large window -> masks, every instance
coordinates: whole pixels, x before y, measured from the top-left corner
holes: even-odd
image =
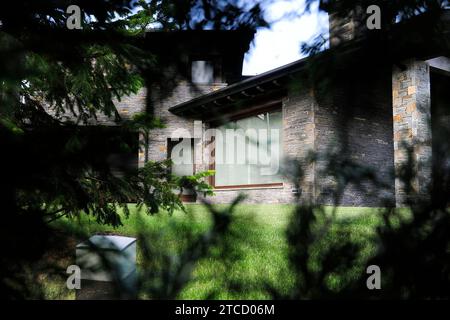
[[[214,184],[216,188],[225,187],[238,187],[282,184],[282,177],[280,171],[280,165],[282,153],[282,115],[280,110],[262,113],[230,122],[225,125],[218,127],[215,139],[215,159],[214,168],[216,172],[214,180]]]

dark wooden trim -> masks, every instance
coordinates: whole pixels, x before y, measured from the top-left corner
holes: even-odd
[[[241,185],[221,186],[214,186],[213,185],[214,189],[221,190],[233,189],[252,188],[261,188],[278,187],[282,187],[283,185],[283,183],[281,181],[280,183],[276,183],[258,184],[251,184]]]
[[[196,196],[193,194],[181,194],[180,197],[181,201],[184,202],[196,202]]]
[[[225,118],[219,119],[221,118],[209,119],[208,120],[212,127],[217,127],[226,123],[229,122],[238,120],[257,115],[262,113],[274,111],[282,111],[282,106],[281,99],[277,99],[275,100],[269,101],[263,104],[259,104],[251,107],[251,108],[239,111],[229,114]]]
[[[209,177],[209,184],[212,186],[216,185],[215,184],[215,174]],[[209,165],[209,170],[215,170],[215,162],[211,162]],[[215,160],[215,145],[213,149],[212,152],[212,154],[210,156],[214,157]],[[210,143],[213,144],[213,143],[215,144],[215,137],[213,136]]]
[[[273,97],[267,101],[250,104],[248,107],[243,108],[232,111],[225,112],[218,116],[211,117],[203,119],[205,122],[209,122],[212,126],[218,126],[224,123],[244,118],[262,113],[279,109],[282,110],[282,100],[283,96],[279,96],[277,97]]]

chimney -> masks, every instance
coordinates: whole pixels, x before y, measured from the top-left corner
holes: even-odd
[[[334,47],[346,41],[352,40],[361,36],[362,36],[366,29],[365,23],[366,15],[361,6],[357,6],[353,9],[347,9],[337,0],[333,6],[329,5],[324,8],[328,13],[329,19],[329,37],[330,47]]]

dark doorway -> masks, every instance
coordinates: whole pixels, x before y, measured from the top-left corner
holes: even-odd
[[[434,70],[430,73],[431,81],[431,112],[432,134],[433,166],[433,188],[438,191],[434,194],[440,194],[445,197],[450,191],[448,184],[450,171],[450,74]]]

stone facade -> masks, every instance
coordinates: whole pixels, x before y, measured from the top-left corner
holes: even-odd
[[[334,77],[336,81],[326,93],[299,80],[300,85],[283,84],[283,95],[279,101],[282,112],[282,134],[283,156],[287,161],[295,160],[300,167],[287,169],[300,169],[304,174],[300,181],[293,179],[294,175],[286,171],[282,186],[256,187],[214,190],[216,194],[212,201],[218,203],[229,203],[240,193],[246,193],[248,203],[292,203],[298,199],[323,204],[335,204],[331,190],[336,188],[336,178],[327,170],[329,155],[334,153],[337,163],[351,162],[375,171],[377,180],[383,187],[376,186],[368,182],[360,186],[350,183],[343,192],[339,205],[356,206],[385,206],[387,201],[401,205],[405,202],[405,189],[398,177],[400,168],[406,163],[408,154],[405,148],[411,148],[417,175],[412,185],[418,194],[426,194],[431,175],[432,138],[431,117],[430,69],[440,69],[450,74],[450,58],[437,57],[428,61],[410,60],[394,67],[374,65],[370,70],[363,66],[349,76],[350,68],[341,68]],[[168,108],[226,87],[241,76],[244,45],[237,54],[224,53],[224,48],[213,50],[215,61],[228,61],[214,83],[202,85],[193,84],[184,76],[174,73],[168,76],[174,85],[168,90],[159,86],[140,90],[137,94],[126,97],[116,102],[118,113],[126,119],[150,106],[154,115],[164,123],[164,128],[151,130],[148,137],[149,149],[139,151],[139,167],[149,160],[158,161],[168,159],[169,138],[194,138],[195,173],[209,169],[209,160],[204,153],[207,143],[202,136],[211,124],[203,121],[199,131],[194,124],[197,119],[175,115]],[[100,115],[97,124],[116,125],[111,119]],[[320,157],[312,164],[304,162],[311,151]],[[183,63],[187,69],[190,62],[189,52],[185,52]],[[208,50],[206,46],[197,48],[205,49],[201,57],[207,56]],[[227,59],[222,59],[220,54],[228,55]],[[243,90],[242,95],[250,96]],[[292,75],[291,80],[296,81]]]
[[[335,94],[324,98],[307,85],[290,88],[282,100],[283,131],[282,138],[284,156],[286,160],[296,160],[304,172],[302,181],[291,181],[292,174],[285,175],[282,186],[271,187],[225,189],[215,190],[215,196],[211,199],[217,203],[229,203],[240,193],[245,193],[247,203],[294,203],[299,195],[301,200],[329,204],[333,204],[333,199],[327,190],[334,187],[335,181],[323,171],[325,163],[320,160],[313,164],[305,162],[309,152],[325,154],[345,140],[347,147],[345,156],[357,163],[371,168],[377,172],[377,177],[387,185],[393,185],[381,193],[367,184],[365,192],[355,185],[351,185],[345,190],[341,205],[362,206],[380,206],[383,199],[394,197],[392,122],[392,105],[390,93],[390,74],[386,69],[377,76],[353,83],[349,88],[338,88]],[[173,132],[183,128],[190,137],[194,136],[194,120],[177,117],[166,110],[176,101],[164,99],[164,103],[160,103],[159,114],[168,124],[167,128],[151,131],[152,145],[148,157],[153,160],[167,159],[167,138],[173,136]],[[205,143],[202,139],[203,131],[197,135],[196,159],[202,156]],[[195,167],[198,172],[209,167],[203,158],[203,163]],[[352,93],[354,103],[343,98]],[[206,130],[209,124],[205,124],[201,130]]]
[[[375,170],[377,179],[385,186],[381,188],[369,184],[363,185],[364,188],[350,184],[346,189],[341,200],[340,205],[357,206],[377,206],[384,205],[388,199],[400,206],[403,202],[404,191],[399,179],[395,179],[395,172],[406,160],[406,152],[403,146],[412,146],[418,173],[414,185],[418,192],[425,193],[431,174],[429,162],[431,154],[430,95],[430,64],[435,68],[449,67],[448,60],[441,58],[428,61],[411,60],[404,63],[404,68],[392,67],[380,68],[377,73],[366,76],[359,75],[355,81],[346,81],[344,85],[337,85],[333,91],[326,95],[306,86],[290,88],[282,100],[283,130],[282,138],[284,157],[290,160],[297,160],[301,164],[305,174],[303,181],[292,181],[286,176],[282,186],[217,190],[213,201],[217,203],[229,203],[240,193],[246,193],[248,203],[290,203],[295,202],[299,193],[302,200],[333,205],[334,200],[328,190],[336,186],[334,178],[323,171],[326,165],[324,160],[319,160],[314,164],[307,165],[303,162],[310,151],[323,155],[332,151],[340,150],[342,156],[360,165]],[[170,107],[198,96],[225,87],[226,83],[217,83],[213,85],[199,87],[183,81],[168,95],[162,97],[158,95],[158,90],[153,89],[152,102],[156,116],[161,118],[166,124],[166,128],[154,130],[150,133],[151,146],[148,152],[148,160],[162,160],[167,158],[167,141],[169,137],[195,137],[196,172],[207,170],[209,165],[203,154],[206,142],[201,139],[209,124],[204,122],[201,131],[194,133],[194,120],[177,116],[168,111]],[[122,100],[121,105],[133,111],[120,112],[127,114],[137,110],[145,97],[144,91],[138,97]],[[144,154],[140,153],[141,165],[144,161]]]
[[[137,113],[144,111],[147,93],[146,89],[142,87],[136,94],[132,94],[128,96],[121,97],[120,101],[116,99],[113,101],[120,116],[124,119],[128,119]],[[119,123],[115,120],[114,116],[108,116],[102,113],[96,113],[96,119],[92,118],[88,119],[86,123],[82,122],[79,122],[79,125],[92,125],[113,126],[117,126]],[[57,118],[62,121],[67,121],[76,122],[78,118],[77,112],[75,115],[68,111],[57,115],[54,108],[48,105],[46,107],[49,114]]]
[[[152,93],[151,102],[154,109],[155,117],[161,119],[165,127],[161,129],[155,129],[150,131],[150,140],[151,146],[148,151],[148,158],[155,161],[167,159],[167,144],[169,138],[199,138],[198,136],[194,137],[194,120],[177,116],[168,111],[169,107],[188,101],[196,97],[216,90],[226,86],[226,83],[217,83],[209,85],[197,85],[191,84],[185,80],[180,80],[179,84],[168,94],[162,96],[159,88],[153,88]]]

